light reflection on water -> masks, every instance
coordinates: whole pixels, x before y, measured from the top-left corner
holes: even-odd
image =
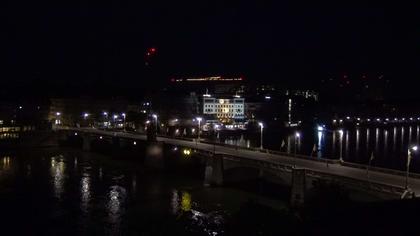
[[[294,132],[286,133],[275,133],[271,134],[266,132],[264,138],[264,147],[267,148],[293,154],[296,148],[297,153],[309,156],[313,156],[313,146],[317,145],[317,153],[316,157],[321,158],[338,159],[342,156],[344,161],[356,162],[366,164],[373,151],[376,160],[371,163],[382,167],[404,170],[404,163],[406,155],[406,151],[409,145],[419,144],[420,136],[420,125],[408,125],[406,126],[368,127],[359,127],[335,129],[331,130],[325,129],[321,131],[315,128],[311,130],[300,130],[301,137],[297,140]],[[253,135],[244,136],[242,135],[240,139],[242,143],[244,139],[251,143],[251,147],[258,148],[260,144],[258,135]],[[223,137],[221,141],[228,144],[233,143],[236,138],[235,136]],[[420,163],[418,167],[413,166],[414,170],[420,172]],[[285,142],[283,149],[281,144],[284,139]]]
[[[54,190],[55,197],[60,200],[62,200],[62,195],[64,190],[65,174],[65,164],[62,156],[55,156],[51,158],[51,164],[50,171],[53,182]]]
[[[54,151],[54,155],[41,153],[37,156],[30,152],[20,154],[19,158],[12,156],[0,156],[0,193],[8,192],[8,195],[1,195],[4,199],[3,203],[12,205],[10,212],[14,214],[27,216],[29,221],[21,221],[22,227],[28,222],[34,222],[35,227],[39,227],[40,232],[49,231],[51,235],[57,235],[64,231],[70,235],[127,235],[127,232],[136,232],[133,234],[160,235],[159,230],[169,224],[179,224],[186,232],[190,230],[205,235],[217,235],[222,234],[225,214],[224,209],[237,209],[250,199],[254,199],[255,195],[247,192],[230,190],[227,194],[223,195],[226,190],[216,189],[204,189],[201,181],[169,176],[164,177],[148,172],[140,166],[133,166],[132,163],[100,156],[100,162],[93,153]],[[24,202],[17,196],[25,193]],[[52,223],[45,226],[46,219]],[[34,209],[35,214],[27,214]],[[14,191],[8,191],[11,186]],[[64,155],[56,155],[57,152]],[[10,181],[3,185],[4,181]],[[1,208],[4,212],[4,204]],[[2,178],[5,176],[13,178]]]

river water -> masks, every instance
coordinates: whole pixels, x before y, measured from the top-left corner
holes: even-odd
[[[407,156],[407,151],[410,146],[419,144],[420,134],[420,129],[419,125],[409,125],[405,126],[371,127],[358,127],[335,129],[329,129],[325,128],[321,131],[316,127],[296,131],[296,132],[276,132],[272,130],[265,130],[263,133],[263,147],[269,149],[286,152],[293,155],[294,153],[313,156],[315,158],[340,159],[340,157],[345,161],[364,164],[368,163],[373,154],[372,166],[382,167],[400,170],[406,170]],[[257,148],[260,147],[260,136],[255,134],[253,135],[223,135],[219,135],[220,141],[226,144]],[[417,152],[413,152],[413,158],[410,165],[411,171],[420,173],[420,156]],[[300,135],[296,135],[297,131]]]
[[[257,209],[271,209],[275,212],[287,208],[283,200],[265,196],[236,188],[204,188],[202,179],[176,174],[154,173],[144,169],[140,163],[134,160],[122,160],[117,157],[111,157],[98,154],[82,152],[74,149],[37,149],[33,150],[5,152],[0,153],[0,229],[3,235],[225,235],[228,222],[234,222],[242,226],[241,220],[251,218],[261,219],[266,224],[262,226],[255,226],[255,232],[272,231],[268,225],[271,219],[276,219],[274,225],[278,224],[278,216],[272,217],[266,211],[260,215],[247,208],[250,202],[256,202],[262,206]]]

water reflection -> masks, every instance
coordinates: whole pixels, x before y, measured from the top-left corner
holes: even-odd
[[[178,191],[177,190],[173,190],[172,193],[171,204],[171,208],[172,214],[176,215],[179,211],[180,206],[179,199]]]
[[[359,150],[360,136],[360,132],[358,128],[356,131],[356,155],[358,158],[359,154]]]
[[[416,131],[416,142],[419,143],[419,137],[420,131],[420,127],[418,124]]]
[[[396,149],[396,145],[397,141],[396,142],[397,136],[397,127],[394,127],[393,132],[393,151],[397,150]]]
[[[127,195],[126,190],[124,187],[117,185],[113,185],[115,186],[111,186],[108,195],[108,201],[106,205],[106,207],[108,214],[108,220],[110,224],[109,227],[110,233],[113,235],[120,234],[120,230],[122,218],[125,211],[124,206],[124,204],[126,200]]]
[[[184,191],[183,193],[182,191],[181,204],[181,210],[185,212],[191,210],[191,194],[188,194],[190,193]]]
[[[324,137],[324,131],[318,131],[318,138],[317,153],[317,158],[321,158],[322,156],[323,145]]]
[[[386,129],[384,132],[384,143],[383,152],[385,157],[386,157],[388,153],[387,148],[388,150],[388,132]]]
[[[2,170],[6,170],[4,171],[10,170],[10,157],[8,156],[6,156],[2,158]]]
[[[316,157],[321,157],[333,159],[344,159],[351,162],[357,162],[366,164],[372,152],[375,152],[375,164],[379,164],[383,167],[392,168],[402,168],[400,161],[393,161],[401,156],[401,152],[410,144],[418,143],[420,139],[420,125],[411,125],[401,126],[397,125],[388,127],[343,127],[330,130],[308,129],[299,131],[300,137],[296,136],[296,130],[288,131],[282,134],[277,133],[271,137],[268,131],[264,143],[267,148],[275,150],[279,150],[279,143],[272,140],[286,140],[282,145],[282,151],[292,154],[296,153],[306,155],[313,154],[314,146],[316,143],[317,153]],[[251,140],[251,147],[257,148],[259,143],[259,136],[251,137],[237,135],[238,145],[248,145],[247,141]]]
[[[412,127],[410,125],[409,129],[409,133],[408,142],[410,145],[412,142]]]
[[[349,156],[349,131],[346,131],[346,135],[345,146],[346,153],[345,155],[347,159]]]
[[[52,157],[51,160],[50,172],[53,179],[54,191],[55,197],[61,200],[64,189],[65,175],[65,163],[63,159],[63,156],[59,155],[61,156]]]
[[[401,129],[401,150],[403,150],[404,146],[404,135],[405,131],[404,133],[405,130],[403,126]]]
[[[88,210],[89,202],[91,199],[91,186],[90,188],[91,182],[91,178],[88,176],[83,176],[81,179],[80,183],[81,191],[81,208],[84,213],[88,213]]]

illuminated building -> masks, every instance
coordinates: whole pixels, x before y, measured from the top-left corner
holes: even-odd
[[[208,94],[203,94],[203,115],[209,115],[213,116],[223,123],[227,123],[238,120],[244,120],[245,99],[240,97],[228,98],[216,98],[212,97]]]

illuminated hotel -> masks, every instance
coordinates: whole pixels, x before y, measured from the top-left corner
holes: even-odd
[[[239,96],[235,96],[235,97],[230,99],[228,98],[216,98],[212,97],[208,94],[203,94],[203,115],[211,115],[213,116],[223,123],[228,123],[237,120],[244,120],[244,98],[240,98]]]

